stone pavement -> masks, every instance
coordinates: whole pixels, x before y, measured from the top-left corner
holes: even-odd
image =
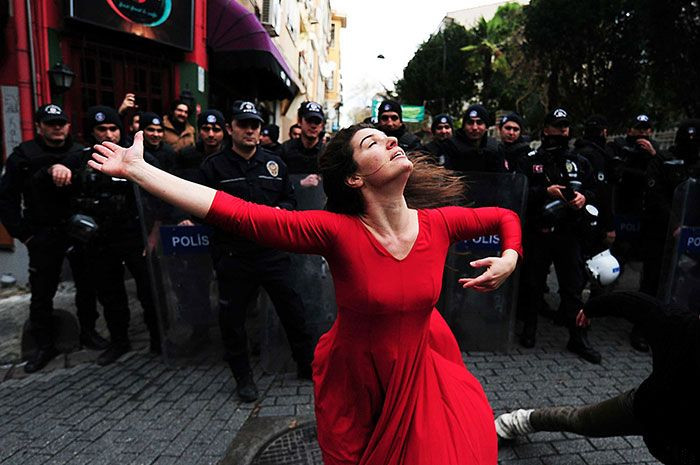
[[[240,404],[233,393],[234,386],[227,368],[215,358],[204,358],[174,368],[149,353],[134,351],[110,367],[102,367],[89,363],[46,371],[19,379],[13,378],[0,383],[0,464],[180,464],[217,464],[226,456],[224,463],[234,463],[229,447],[245,424],[265,424],[261,419],[310,419],[313,412],[312,386],[310,382],[296,380],[293,374],[267,375],[256,366],[256,377],[263,396],[256,404]],[[603,365],[590,365],[565,351],[566,331],[546,321],[541,325],[536,349],[515,349],[510,354],[472,353],[464,356],[468,367],[482,382],[496,414],[515,408],[596,401],[634,387],[646,376],[650,369],[650,355],[635,353],[626,343],[630,324],[613,320],[596,320],[591,339],[604,353]],[[656,463],[646,450],[640,438],[588,439],[569,434],[539,433],[500,449],[500,464],[585,464]]]
[[[256,404],[242,404],[237,400],[229,370],[218,358],[216,347],[207,354],[172,366],[147,352],[148,345],[139,311],[133,311],[132,341],[137,350],[126,355],[112,366],[100,367],[94,364],[95,352],[81,351],[60,358],[40,373],[26,377],[20,366],[6,365],[0,367],[0,465],[79,464],[123,464],[178,465],[271,463],[304,464],[319,463],[317,445],[312,443],[302,461],[266,462],[254,458],[260,446],[292,427],[306,424],[313,419],[313,398],[311,382],[297,380],[294,374],[264,374],[259,364],[255,366],[255,376],[262,395]],[[619,320],[595,320],[591,339],[604,356],[602,365],[590,365],[565,350],[567,331],[543,319],[539,329],[536,349],[525,349],[515,346],[509,354],[479,352],[465,354],[465,362],[472,373],[481,381],[496,415],[517,408],[596,402],[634,387],[647,376],[651,368],[651,356],[633,351],[627,342],[630,324]],[[591,439],[565,433],[537,433],[500,448],[499,464],[511,465],[658,463],[650,456],[639,437]],[[132,309],[140,308],[132,299]]]

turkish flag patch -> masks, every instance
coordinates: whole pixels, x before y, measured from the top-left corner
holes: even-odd
[[[533,165],[532,168],[533,173],[543,173],[543,165],[539,164],[535,164],[537,165]]]

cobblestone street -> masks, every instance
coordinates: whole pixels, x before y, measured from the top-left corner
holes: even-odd
[[[268,375],[256,367],[256,379],[263,395],[257,404],[242,404],[236,400],[233,382],[226,365],[214,359],[206,359],[173,368],[151,354],[135,351],[110,367],[99,367],[92,363],[81,363],[70,368],[56,368],[19,379],[10,379],[0,384],[0,464],[206,464],[235,463],[241,452],[227,451],[244,425],[270,425],[259,420],[267,418],[294,421],[311,418],[313,407],[311,382],[297,381],[293,374]],[[579,404],[598,400],[636,386],[650,370],[650,356],[632,351],[627,342],[630,325],[613,319],[596,321],[591,338],[604,355],[603,363],[599,366],[588,364],[565,351],[566,331],[545,321],[541,324],[537,348],[528,350],[516,349],[509,354],[473,353],[465,356],[468,367],[482,382],[496,414],[518,407],[533,407],[565,403]],[[655,463],[638,437],[603,439],[588,439],[569,434],[539,433],[500,449],[500,464],[586,464]],[[244,446],[249,449],[261,446],[253,441]]]

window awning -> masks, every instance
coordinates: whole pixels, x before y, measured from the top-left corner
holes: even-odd
[[[254,14],[234,0],[208,0],[207,5],[207,44],[211,51],[210,58],[210,69],[215,70],[223,70],[232,72],[225,77],[230,81],[231,86],[240,89],[242,94],[264,100],[294,99],[300,89],[293,76],[293,72],[263,26]]]

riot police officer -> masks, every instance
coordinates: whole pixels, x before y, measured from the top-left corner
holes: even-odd
[[[264,126],[261,132],[261,141],[260,143],[263,148],[274,153],[278,154],[281,149],[281,145],[278,141],[279,137],[279,126],[273,124],[269,124]]]
[[[71,126],[62,108],[54,103],[39,108],[35,116],[36,137],[32,140],[21,143],[8,158],[5,172],[0,182],[0,218],[10,234],[25,244],[29,254],[29,280],[31,292],[30,309],[30,330],[38,349],[25,366],[25,372],[30,373],[40,370],[59,353],[54,345],[53,300],[59,281],[63,261],[72,245],[66,230],[66,223],[71,214],[71,186],[73,179],[70,160],[71,156],[80,153],[83,147],[73,141],[70,135]],[[76,250],[68,254],[75,281],[77,314],[81,327],[81,343],[90,348],[104,348],[106,341],[96,332],[94,327],[97,316],[95,298],[87,281],[84,262]]]
[[[278,153],[279,156],[287,166],[290,174],[314,174],[318,173],[318,158],[324,146],[322,139],[322,135],[325,125],[325,118],[322,107],[319,103],[310,101],[304,101],[300,106],[297,112],[298,119],[297,123],[301,130],[301,134],[299,138],[292,138],[283,143]]]
[[[498,143],[495,139],[488,136],[487,131],[490,119],[488,111],[482,105],[470,105],[464,115],[461,129],[457,130],[448,142],[448,156],[445,166],[450,169],[463,172],[507,172],[506,163]]]
[[[151,112],[142,112],[140,115],[140,128],[143,132],[144,138],[144,151],[150,153],[158,162],[163,169],[170,172],[172,166],[175,162],[176,151],[164,140],[165,130],[162,119],[156,114]],[[188,149],[194,145],[189,145],[180,149],[180,151]]]
[[[522,118],[519,114],[513,112],[502,117],[498,124],[501,141],[500,140],[501,150],[506,162],[507,169],[512,172],[516,170],[520,160],[526,156],[531,150],[529,140],[523,136],[524,122]]]
[[[560,321],[568,327],[570,336],[566,348],[592,363],[600,363],[601,355],[590,346],[584,329],[578,328],[575,323],[576,314],[582,306],[582,293],[585,283],[584,266],[581,251],[581,238],[579,233],[586,220],[584,206],[593,202],[591,165],[584,158],[569,149],[570,133],[570,118],[565,110],[557,108],[546,115],[540,148],[531,152],[520,162],[518,170],[529,178],[529,189],[527,215],[524,230],[524,244],[525,256],[523,273],[525,284],[520,291],[525,293],[522,300],[525,306],[521,311],[524,322],[524,329],[520,342],[524,347],[534,347],[538,308],[542,301],[550,264],[554,262],[561,300],[559,311]]]
[[[655,157],[650,161],[647,171],[647,188],[644,193],[644,206],[642,220],[642,233],[643,249],[642,274],[640,282],[640,291],[652,296],[658,296],[662,261],[675,188],[690,177],[700,178],[700,119],[691,119],[680,122],[674,140],[674,144],[663,157]]]
[[[128,333],[130,318],[127,293],[124,280],[126,267],[135,280],[138,299],[144,311],[144,319],[150,335],[150,347],[152,352],[161,353],[161,342],[158,323],[145,254],[149,251],[144,243],[138,202],[143,201],[143,211],[156,211],[160,204],[139,193],[131,182],[99,173],[86,165],[88,157],[83,156],[80,161],[80,171],[76,178],[77,197],[76,202],[78,211],[94,219],[98,227],[93,237],[89,238],[86,247],[92,275],[99,277],[95,282],[98,299],[103,307],[105,319],[111,336],[110,345],[96,360],[99,365],[109,365],[132,349]],[[115,109],[103,106],[96,106],[88,109],[86,119],[87,140],[92,144],[110,142],[126,145],[130,143],[124,134],[122,122]],[[144,127],[152,125],[159,116],[145,112],[140,115]],[[157,159],[146,151],[143,156],[149,163],[159,166]]]
[[[388,136],[397,138],[399,146],[405,150],[406,152],[420,150],[422,146],[418,137],[408,130],[402,119],[402,109],[400,103],[392,100],[384,100],[380,105],[378,109],[378,122],[376,127]]]
[[[436,164],[441,166],[445,164],[447,156],[447,141],[453,136],[453,118],[447,114],[438,114],[433,119],[431,126],[431,131],[434,139],[425,146],[426,150],[431,153]]]
[[[591,244],[591,247],[598,248],[590,251],[594,254],[610,247],[614,242],[616,235],[613,215],[611,175],[611,169],[612,152],[607,142],[608,126],[607,119],[601,115],[593,115],[585,120],[583,137],[576,140],[574,145],[576,152],[583,156],[590,163],[593,170],[596,205],[599,213],[598,220],[598,226],[600,231],[604,232],[605,236],[598,238],[597,244]]]
[[[300,378],[310,378],[310,365],[312,358],[312,341],[303,321],[303,305],[300,297],[290,285],[290,258],[286,253],[264,247],[216,228],[211,239],[211,251],[219,285],[220,307],[220,326],[224,348],[224,358],[229,364],[237,383],[237,392],[242,401],[253,402],[259,394],[253,379],[249,360],[245,327],[246,309],[261,285],[269,294],[287,334]],[[232,146],[207,158],[200,168],[200,182],[253,202],[292,210],[296,204],[286,165],[280,158],[258,146],[262,119],[253,102],[236,101],[233,105],[230,129]]]

